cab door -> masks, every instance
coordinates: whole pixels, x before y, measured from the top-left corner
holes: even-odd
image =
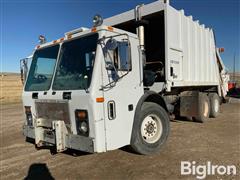
[[[103,64],[103,82],[104,106],[105,118],[106,142],[107,150],[112,150],[121,147],[130,143],[133,122],[136,105],[143,93],[143,86],[140,77],[139,52],[137,46],[138,42],[137,39],[127,39],[126,36],[117,36],[112,40],[116,42],[110,45],[106,44],[104,52],[105,52],[105,60]]]

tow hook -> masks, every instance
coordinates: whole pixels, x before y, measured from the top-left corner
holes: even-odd
[[[40,150],[43,145],[44,145],[43,142],[44,141],[39,141],[36,145],[35,143],[35,148],[36,150]]]

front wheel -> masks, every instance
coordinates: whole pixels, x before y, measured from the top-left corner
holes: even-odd
[[[137,153],[146,155],[158,152],[165,143],[168,137],[170,130],[170,121],[169,116],[166,111],[162,107],[157,104],[149,102],[145,102],[142,106],[141,111],[137,119],[134,120],[131,142],[131,146]]]

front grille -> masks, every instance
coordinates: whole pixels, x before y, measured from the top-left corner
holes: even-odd
[[[67,101],[55,100],[39,100],[35,102],[36,111],[37,115],[36,113],[37,118],[41,118],[46,119],[50,121],[57,120],[63,120],[65,123],[68,130],[70,127],[70,120],[68,103]]]

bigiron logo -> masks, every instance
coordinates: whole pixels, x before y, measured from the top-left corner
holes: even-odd
[[[235,175],[237,174],[237,170],[235,165],[226,165],[228,166],[220,165],[214,165],[209,161],[206,162],[206,164],[196,164],[195,160],[191,162],[187,161],[181,161],[181,175],[192,175],[196,176],[197,179],[203,179],[211,175]]]

